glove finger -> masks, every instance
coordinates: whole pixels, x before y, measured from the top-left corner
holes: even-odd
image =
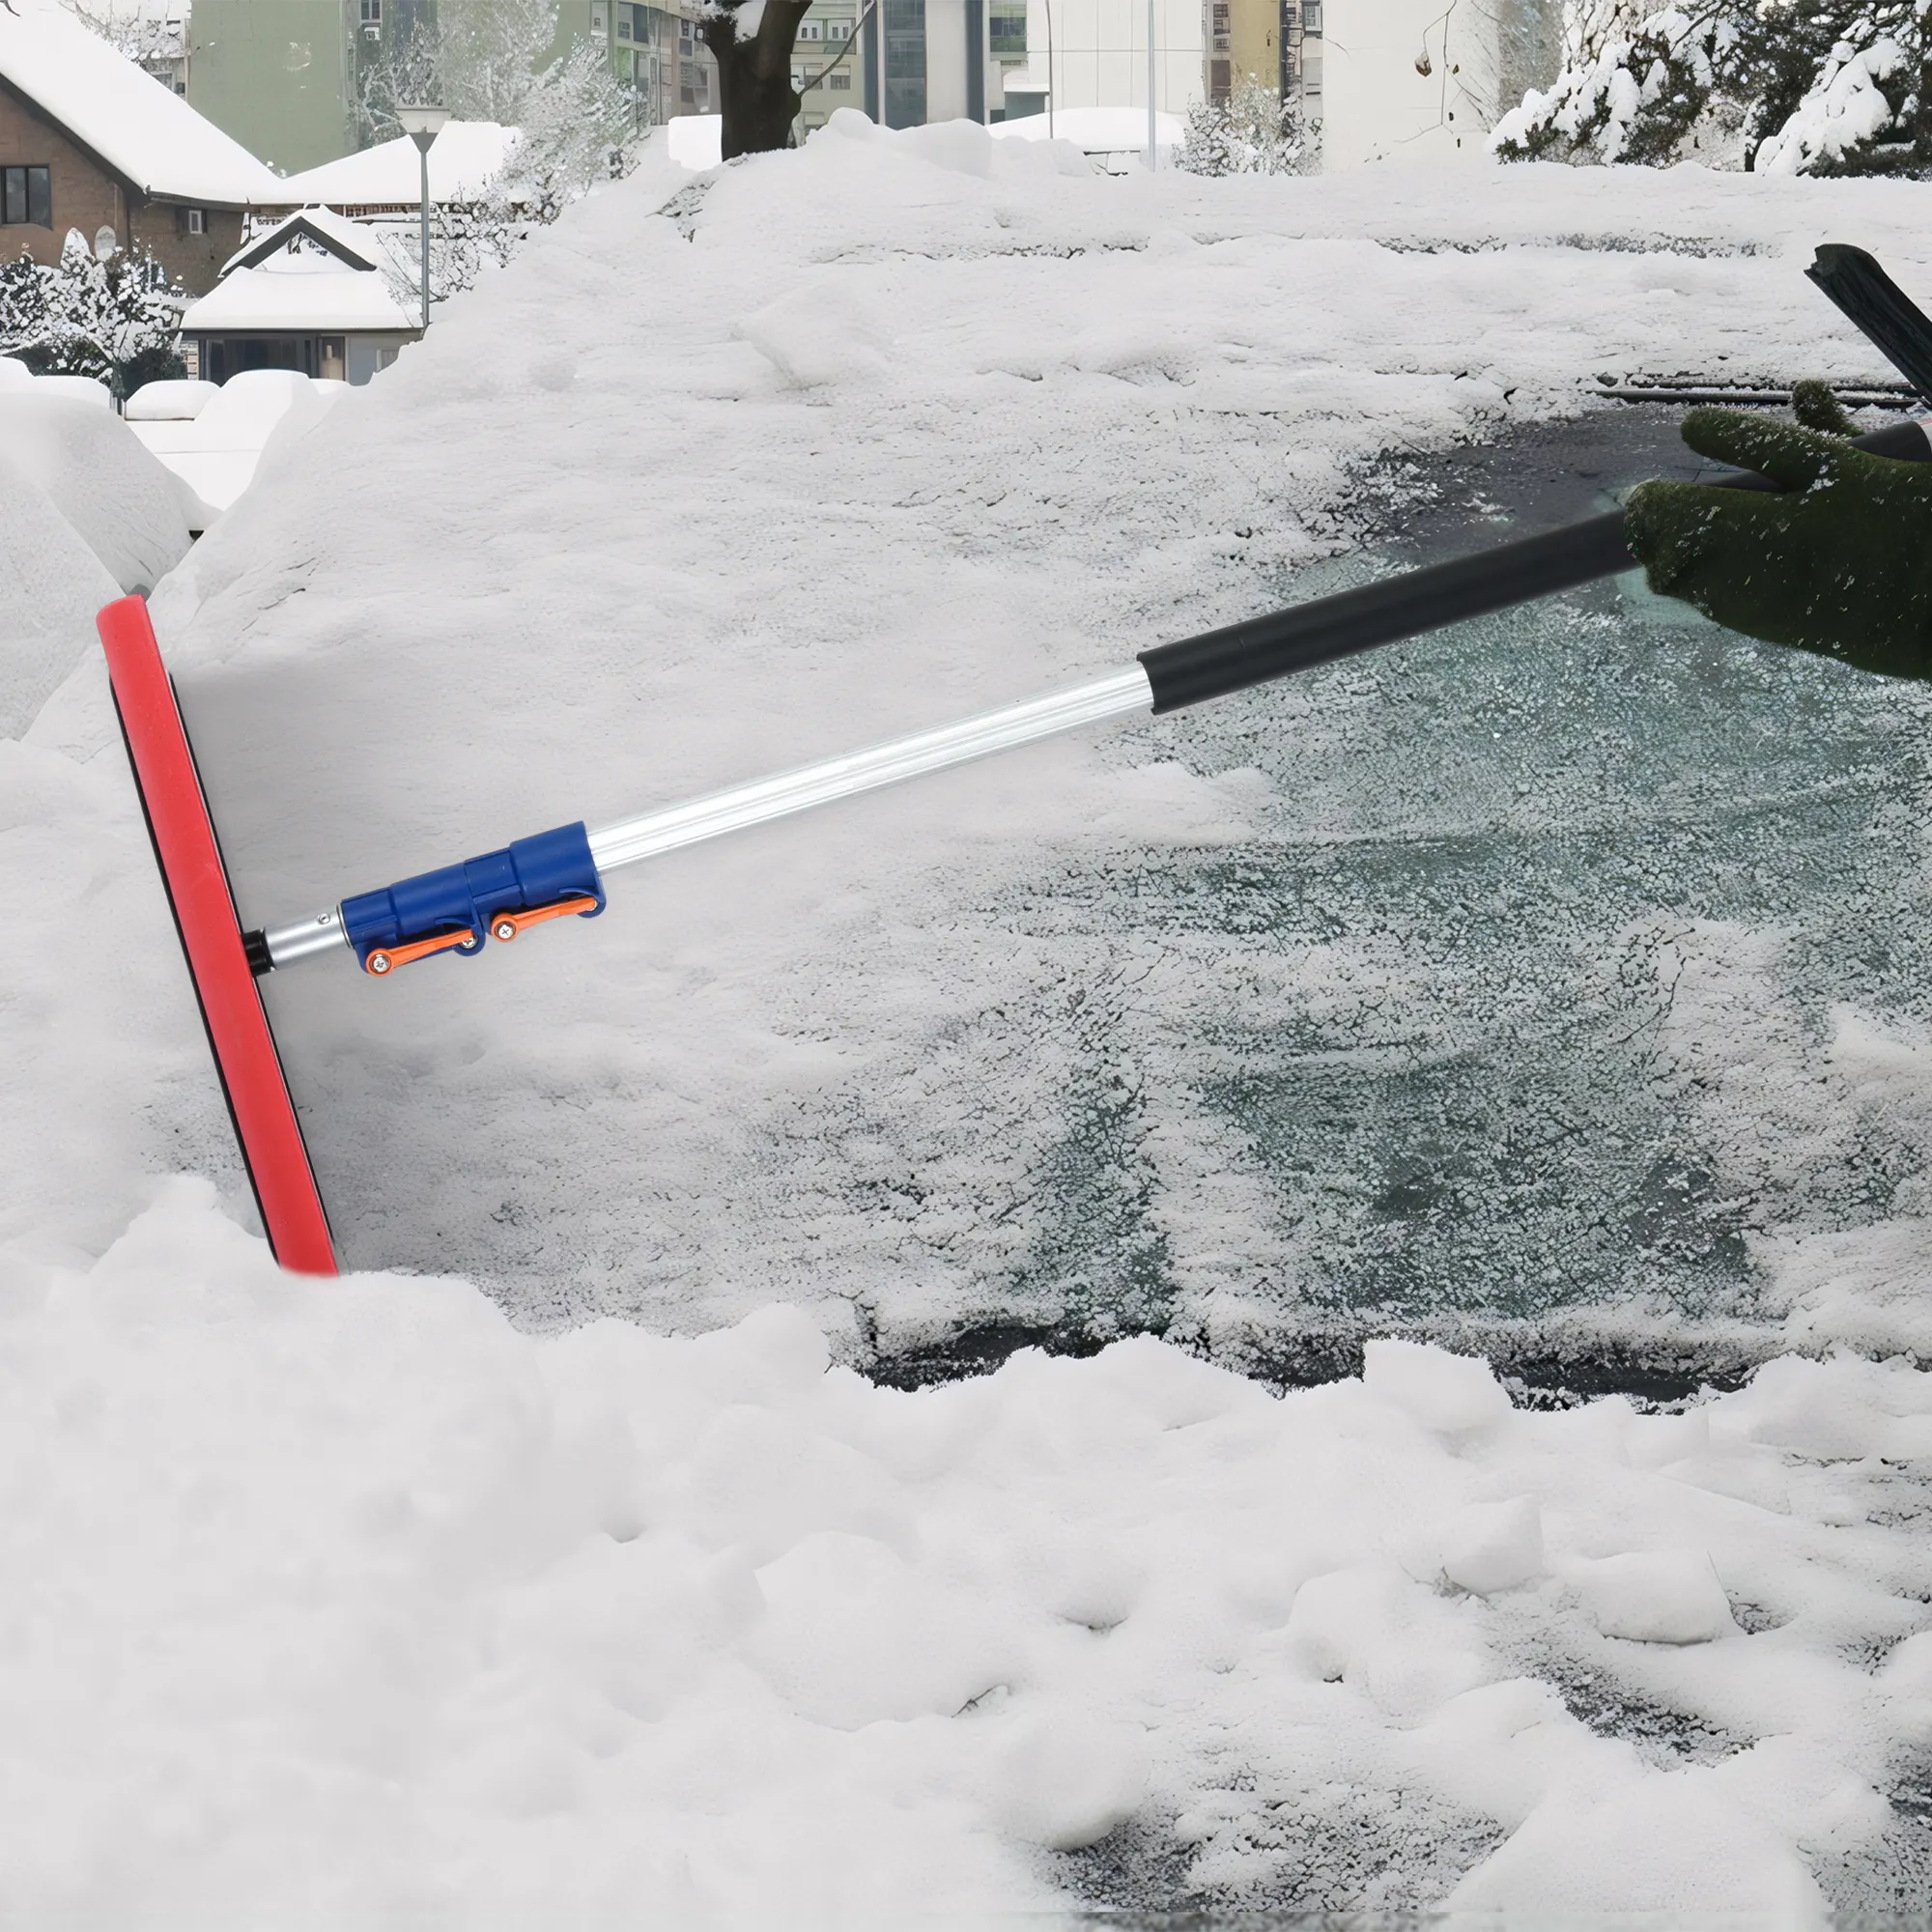
[[[1838,402],[1829,384],[1818,379],[1807,379],[1795,384],[1792,393],[1793,412],[1801,426],[1817,433],[1844,439],[1852,437],[1854,429],[1851,419]]]
[[[1704,457],[1760,472],[1784,491],[1802,491],[1817,480],[1842,446],[1835,440],[1807,429],[1751,413],[1713,409],[1696,409],[1688,413],[1680,431],[1687,445]]]

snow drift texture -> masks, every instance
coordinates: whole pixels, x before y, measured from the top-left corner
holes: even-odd
[[[1269,942],[1276,873],[1249,898],[1248,934],[1076,919],[1080,894],[1182,867],[1367,844],[1333,770],[1264,766],[1382,714],[1393,671],[1358,667],[1220,741],[1183,721],[1037,753],[624,876],[606,918],[377,985],[322,965],[270,989],[352,1255],[396,1266],[469,1257],[489,1285],[396,1272],[311,1284],[277,1275],[255,1237],[97,668],[90,659],[0,754],[10,1183],[0,1213],[0,1755],[6,1895],[24,1911],[585,1911],[800,1924],[1103,1898],[1520,1910],[1716,1908],[1787,1923],[1926,1895],[1932,1578],[1921,1536],[1932,1379],[1898,1365],[1788,1359],[1684,1415],[1521,1413],[1481,1363],[1396,1340],[1370,1349],[1362,1378],[1284,1398],[1150,1337],[917,1395],[874,1388],[827,1357],[1080,1294],[1094,1323],[1164,1311],[1208,1340],[1292,1318],[1313,1280],[1351,1290],[1343,1242],[1316,1268],[1250,1139],[1201,1097],[1255,1014],[1314,1055],[1377,1063],[1373,1016],[1405,1011],[1455,907],[1372,936]],[[1117,664],[1134,647],[1252,611],[1349,534],[1377,450],[1433,447],[1574,406],[1577,372],[1730,358],[1743,372],[1879,374],[1796,271],[1847,218],[1915,286],[1919,206],[1909,186],[1541,172],[1302,183],[1089,180],[1072,156],[948,128],[887,141],[831,130],[800,154],[603,193],[440,321],[427,346],[267,457],[255,484],[156,598],[247,913],[273,918],[582,813],[595,819]],[[1681,1070],[1715,1114],[1755,1114],[1776,1188],[1855,1079],[1862,1132],[1910,1151],[1921,1048],[1882,999],[1785,1009],[1764,992],[1776,933],[1678,922],[1696,1029],[1760,1084]],[[1812,1338],[1908,1331],[1924,1248],[1902,1177],[1858,1216],[1828,1201],[1762,1266]],[[1461,756],[1526,833],[1499,721]],[[1750,673],[1815,722],[1866,700],[1796,685]],[[72,620],[113,579],[71,552]],[[1691,660],[1720,693],[1728,646],[1703,636]],[[1563,726],[1522,704],[1513,742]]]

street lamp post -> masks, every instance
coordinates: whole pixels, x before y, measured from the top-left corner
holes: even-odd
[[[1148,77],[1147,132],[1146,166],[1151,173],[1155,170],[1157,163],[1156,80],[1156,0],[1147,0],[1148,33],[1147,58]]]
[[[448,108],[440,105],[418,104],[398,106],[397,117],[400,125],[418,149],[421,170],[420,229],[421,298],[422,327],[426,334],[430,320],[429,186],[428,153],[451,116]]]

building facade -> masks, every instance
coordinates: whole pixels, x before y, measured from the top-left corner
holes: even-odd
[[[1267,87],[1283,100],[1295,104],[1311,124],[1322,120],[1324,0],[1205,0],[1203,26],[1204,53],[1204,92],[1208,99],[1224,102],[1245,82]]]
[[[208,119],[285,173],[298,172],[354,152],[358,144],[357,103],[372,68],[403,59],[416,32],[434,26],[436,0],[192,0],[187,75],[187,99]]]
[[[1149,7],[1146,0],[1029,0],[1026,23],[1027,58],[1024,71],[1007,75],[1008,92],[1025,91],[1031,112],[1043,108],[1050,93],[1055,108],[1147,106],[1148,100]],[[1212,27],[1211,4],[1205,17],[1202,0],[1153,0],[1154,107],[1180,116],[1208,90]]]
[[[800,26],[793,56],[793,86],[800,91],[802,106],[796,131],[801,139],[827,122],[838,109],[862,105],[865,84],[860,43],[854,38],[861,8],[858,0],[816,0]]]
[[[62,13],[22,17],[0,13],[0,255],[57,263],[69,230],[77,231],[96,248],[145,249],[190,294],[208,290],[242,240],[247,209],[273,187],[275,178],[262,163],[194,113],[171,89]]]
[[[636,105],[636,130],[641,132],[679,115],[715,113],[720,110],[715,62],[697,34],[698,6],[674,0],[668,5],[644,4],[642,0],[559,0],[554,56],[563,54],[573,45],[586,41],[603,49],[613,72],[631,85]]]
[[[1527,88],[1548,86],[1561,59],[1562,14],[1552,0],[1493,0],[1478,13],[1444,12],[1438,0],[1205,0],[1206,94],[1224,100],[1247,78],[1272,87],[1320,131],[1322,167],[1331,169],[1378,159],[1484,159],[1489,128]]]

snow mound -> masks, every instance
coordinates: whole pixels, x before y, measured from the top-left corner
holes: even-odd
[[[50,390],[53,379],[40,379],[29,390],[0,390],[0,447],[17,470],[38,485],[123,590],[150,589],[186,554],[190,540],[189,497],[179,481],[138,440],[120,418]]]
[[[167,387],[209,390],[185,413],[148,413],[130,422],[135,436],[207,505],[199,526],[204,526],[250,488],[270,451],[291,446],[312,430],[350,390],[341,381],[312,379],[297,371],[264,369],[242,372],[222,384],[171,384]],[[183,406],[172,397],[162,399],[157,409],[179,410]]]
[[[35,378],[36,384],[43,394],[60,397],[105,411],[112,409],[112,394],[107,384],[95,378],[77,375],[51,374]]]
[[[905,1396],[831,1366],[816,1324],[782,1307],[691,1342],[607,1321],[549,1340],[521,1335],[464,1283],[371,1274],[322,1282],[280,1276],[198,1182],[170,1184],[91,1267],[10,1261],[0,1278],[0,1463],[22,1473],[0,1519],[10,1644],[0,1651],[0,1780],[15,1821],[3,1867],[23,1909],[118,1914],[164,1895],[177,1912],[477,1910],[849,1923],[871,1915],[1047,1910],[1100,1875],[1127,1833],[1170,1861],[1177,1898],[1251,1906],[1644,1910],[1709,1900],[1810,1925],[1826,1875],[1888,1839],[1891,1756],[1922,1734],[1927,1681],[1915,1634],[1877,1679],[1861,1662],[1922,1625],[1925,1549],[1845,1511],[1900,1492],[1879,1465],[1819,1464],[1758,1441],[1766,1402],[1757,1389],[1707,1403],[1692,1455],[1679,1425],[1610,1399],[1568,1414],[1507,1413],[1476,1443],[1443,1441],[1360,1380],[1281,1398],[1146,1339],[1075,1362],[1024,1353],[990,1378]],[[1601,1586],[1548,1578],[1490,1605],[1391,1564],[1388,1548],[1495,1508],[1499,1491],[1541,1497],[1554,1573],[1650,1578],[1693,1542],[1758,1625],[1682,1651],[1600,1634]],[[1866,1414],[1932,1419],[1932,1376],[1851,1362],[1789,1369]],[[1374,1791],[1403,1794],[1396,1838],[1360,1808]]]
[[[47,494],[0,440],[0,739],[20,737],[81,660],[96,647],[95,611],[123,593],[122,588]],[[13,392],[0,392],[0,440]]]
[[[128,398],[124,414],[128,422],[177,421],[196,419],[219,391],[218,385],[209,382],[193,380],[164,380],[146,384]]]

